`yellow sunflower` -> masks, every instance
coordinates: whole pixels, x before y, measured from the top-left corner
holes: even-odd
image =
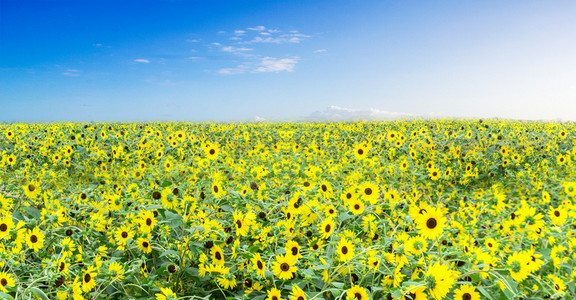
[[[425,238],[431,239],[435,239],[439,237],[443,233],[443,229],[445,225],[447,219],[443,215],[438,209],[431,207],[421,214],[419,216],[416,221],[416,224],[420,234]]]
[[[344,239],[341,239],[338,245],[337,252],[339,255],[340,261],[344,262],[348,261],[354,257],[354,248],[353,244],[349,241],[347,239],[343,238]]]
[[[276,255],[276,261],[272,263],[272,271],[277,278],[284,280],[288,280],[293,278],[293,274],[298,270],[294,265],[296,261],[285,255]]]
[[[0,291],[7,293],[7,287],[10,288],[15,286],[15,281],[13,275],[9,274],[5,272],[0,272]]]
[[[28,231],[27,235],[26,236],[26,241],[29,247],[35,251],[35,252],[39,250],[43,247],[44,239],[45,241],[45,236],[42,232],[37,226],[33,229]]]
[[[368,300],[369,298],[368,294],[365,288],[361,287],[357,285],[353,285],[350,289],[348,289],[346,293],[347,299]]]
[[[461,288],[455,290],[454,293],[454,300],[480,300],[480,295],[476,290],[474,286],[466,284],[467,285],[463,285],[459,287]]]

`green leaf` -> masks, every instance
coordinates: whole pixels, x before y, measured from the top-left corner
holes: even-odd
[[[31,287],[30,289],[35,295],[44,300],[48,300],[48,298],[46,294],[42,291],[39,289],[35,287]]]
[[[493,300],[493,298],[488,291],[487,291],[482,287],[476,287],[482,295],[483,295],[488,299]]]
[[[334,287],[342,289],[343,288],[345,284],[340,282],[331,282],[331,283]]]
[[[41,218],[41,214],[39,210],[37,208],[29,206],[24,206],[23,209],[30,215],[34,218],[38,220],[42,219]]]
[[[163,257],[165,256],[178,254],[178,252],[174,250],[167,250],[163,252],[159,257]]]

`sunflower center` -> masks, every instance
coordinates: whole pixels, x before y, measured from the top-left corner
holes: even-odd
[[[127,238],[128,237],[128,233],[124,231],[124,232],[121,233],[122,238]]]
[[[283,263],[280,265],[280,269],[285,272],[289,270],[290,268],[289,264],[285,263]]]
[[[560,216],[560,212],[557,210],[555,210],[554,213],[555,216],[558,217]]]
[[[222,258],[222,256],[220,252],[216,252],[215,254],[215,258],[218,260],[221,260]]]
[[[469,293],[465,293],[462,295],[462,299],[465,300],[471,300],[472,297],[471,296]]]
[[[426,226],[430,229],[434,229],[437,225],[437,220],[434,218],[429,218],[426,223]]]
[[[29,184],[28,189],[31,193],[32,192],[37,188],[32,184]]]
[[[280,299],[276,296],[274,296],[273,295],[272,300],[278,300]]]
[[[347,246],[343,246],[341,249],[342,254],[344,254],[344,255],[348,253],[348,249]]]
[[[258,269],[263,269],[263,265],[261,261],[257,261],[257,265]]]
[[[521,268],[521,266],[520,262],[516,261],[514,261],[513,263],[512,261],[511,268],[513,272],[519,272]]]
[[[370,188],[366,188],[364,191],[366,195],[371,195],[372,193],[372,189]]]
[[[0,284],[3,286],[6,286],[8,282],[7,283],[7,279],[3,278],[0,280]]]
[[[146,224],[147,226],[151,226],[152,222],[151,218],[147,218],[146,220]]]
[[[240,229],[242,226],[242,222],[239,220],[238,220],[234,223],[236,224],[238,229]]]
[[[294,255],[294,256],[298,255],[298,248],[296,247],[292,247],[291,250],[292,255]]]
[[[145,240],[142,244],[144,248],[148,248],[149,247],[149,243],[146,241]]]
[[[61,262],[60,266],[59,264],[59,271],[62,272],[63,271],[65,267],[65,263],[64,262]]]
[[[352,198],[352,194],[351,193],[347,193],[346,196],[347,199],[351,199]]]
[[[362,295],[359,293],[355,293],[354,296],[355,299],[362,299]]]
[[[358,149],[357,153],[360,155],[362,155],[364,153],[363,149]]]
[[[302,296],[300,296],[296,299],[299,300],[304,300],[304,297]]]
[[[307,181],[303,183],[304,188],[305,187],[309,187],[310,185],[311,184]]]
[[[87,274],[85,274],[84,278],[84,282],[86,283],[90,282],[91,278],[91,276],[88,272]]]
[[[328,223],[325,227],[325,232],[328,232],[326,233],[330,232],[331,228],[331,225],[329,224]]]
[[[214,149],[210,149],[209,153],[211,154],[209,155],[214,155],[215,154],[215,150]]]
[[[7,224],[3,223],[1,224],[0,225],[0,231],[4,232],[7,231],[8,227]]]
[[[213,188],[214,192],[217,193],[218,193],[218,189],[219,191],[218,186],[215,185]]]
[[[327,190],[327,186],[323,184],[321,187],[322,189],[322,191],[326,192]]]
[[[32,235],[30,236],[30,240],[32,243],[36,243],[38,240],[37,236],[36,235]]]
[[[360,205],[359,204],[355,204],[354,207],[354,209],[359,210],[360,209]]]

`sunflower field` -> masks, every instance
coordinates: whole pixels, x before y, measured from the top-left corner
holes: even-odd
[[[408,120],[383,122],[327,123],[200,123],[173,122],[131,123],[50,123],[0,124],[0,297],[22,299],[296,299],[461,299],[576,299],[576,291],[576,140],[574,123],[485,120]]]

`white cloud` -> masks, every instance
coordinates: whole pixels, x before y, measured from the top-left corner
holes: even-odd
[[[222,75],[234,75],[248,73],[258,73],[275,72],[279,72],[283,71],[292,72],[299,59],[298,57],[288,58],[281,58],[265,57],[257,61],[253,61],[238,65],[234,68],[224,68],[219,70],[218,73]]]
[[[259,65],[253,72],[276,72],[285,71],[292,72],[299,59],[298,57],[292,58],[284,58],[280,59],[271,57],[263,57]]]
[[[222,75],[233,75],[246,73],[247,69],[246,69],[241,66],[236,67],[238,68],[224,68],[219,70],[218,73]]]
[[[240,52],[251,51],[254,49],[250,48],[242,47],[226,46],[223,46],[222,49],[222,51],[226,52],[230,52],[234,53],[235,52]]]
[[[150,61],[146,59],[135,59],[134,62],[143,63],[150,63]]]
[[[235,30],[234,33],[235,35],[240,36],[245,34],[247,32],[243,30]]]
[[[264,26],[255,26],[257,27],[248,28],[248,30],[257,31],[262,31],[266,30],[266,27]]]
[[[324,53],[328,51],[325,49],[319,49],[312,52],[317,53]]]
[[[309,115],[307,119],[316,120],[328,120],[333,121],[356,120],[371,120],[394,119],[410,118],[416,116],[410,114],[398,112],[393,112],[381,110],[373,108],[365,109],[357,109],[345,108],[337,106],[330,106],[323,111],[317,111]]]
[[[264,118],[259,116],[255,116],[254,119],[255,122],[263,122],[267,120],[267,119]]]
[[[75,69],[67,69],[66,71],[62,73],[63,75],[72,77],[76,77],[80,76],[79,70]]]
[[[186,59],[193,60],[198,60],[203,58],[201,57],[189,57]]]

